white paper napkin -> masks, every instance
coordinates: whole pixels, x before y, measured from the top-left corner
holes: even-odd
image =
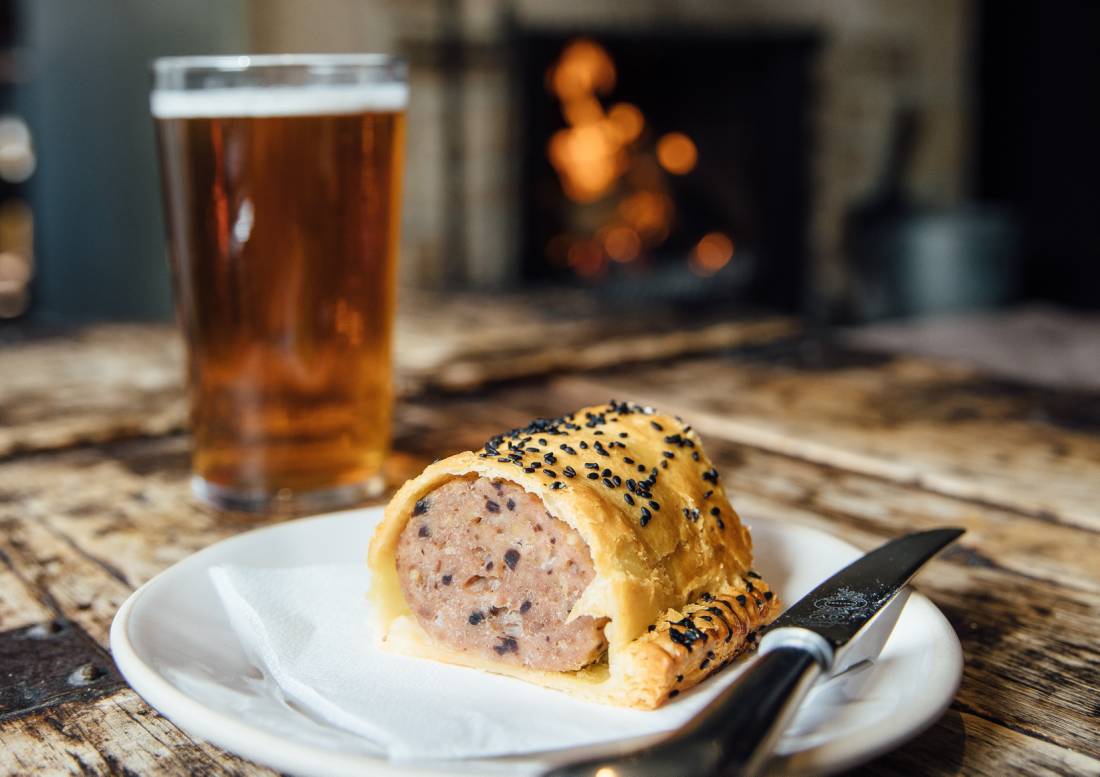
[[[377,649],[367,612],[368,569],[357,565],[320,565],[287,568],[215,567],[209,573],[244,650],[289,702],[326,723],[361,737],[380,753],[396,760],[466,758],[528,753],[576,747],[659,733],[682,724],[735,676],[731,670],[658,710],[646,712],[578,701],[564,694],[512,679],[426,660],[393,655]]]

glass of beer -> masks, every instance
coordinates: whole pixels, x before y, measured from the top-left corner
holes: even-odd
[[[177,316],[186,338],[192,440],[193,492],[218,508],[262,512],[299,512],[347,506],[380,491],[389,441],[392,403],[391,347],[407,82],[404,62],[382,55],[283,55],[167,58],[154,62],[151,107],[156,125]]]

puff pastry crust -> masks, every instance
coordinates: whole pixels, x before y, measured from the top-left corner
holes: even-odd
[[[402,486],[389,503],[368,551],[373,580],[370,595],[377,633],[385,649],[517,677],[594,701],[647,709],[656,708],[754,646],[757,631],[780,614],[780,601],[752,569],[752,544],[694,430],[678,418],[642,406],[614,401],[554,419],[538,419],[528,426],[494,437],[480,450],[460,453],[434,463]],[[570,611],[569,619],[584,615],[610,619],[605,628],[607,656],[577,671],[551,672],[495,662],[486,656],[455,650],[433,641],[419,625],[405,600],[395,561],[397,543],[419,500],[450,480],[472,476],[512,482],[540,499],[549,513],[574,528],[588,545],[596,575]]]

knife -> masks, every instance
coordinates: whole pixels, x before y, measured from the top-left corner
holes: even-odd
[[[945,528],[905,535],[883,545],[836,573],[784,612],[764,633],[758,651],[740,676],[708,705],[668,738],[648,747],[622,755],[590,759],[554,768],[543,777],[667,777],[671,775],[713,775],[751,777],[760,773],[777,740],[806,695],[820,678],[835,676],[876,657],[898,617],[905,598],[897,596],[916,572],[932,557],[965,532],[960,528]]]

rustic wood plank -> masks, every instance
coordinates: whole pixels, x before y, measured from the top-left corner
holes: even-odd
[[[973,777],[1002,777],[1009,774],[1046,775],[1061,777],[1075,777],[1100,774],[1100,760],[1012,731],[975,715],[951,710],[924,733],[909,743],[858,768],[845,773],[847,777],[910,777],[917,774],[927,777],[952,777],[963,774]]]
[[[259,777],[276,773],[189,737],[146,705],[134,692],[128,688],[90,703],[67,703],[38,714],[11,721],[0,727],[0,772],[7,774],[135,775],[247,775]]]
[[[181,427],[186,413],[181,388],[181,351],[178,339],[169,327],[138,325],[107,325],[90,328],[71,335],[5,346],[0,353],[0,456],[26,451],[59,448],[79,443],[96,443],[122,437],[161,434]]]
[[[13,630],[49,620],[54,614],[35,598],[29,586],[10,568],[5,557],[0,554],[0,632]]]
[[[1099,755],[1095,738],[1095,687],[1100,687],[1093,633],[1100,586],[1090,560],[1096,557],[1098,535],[1055,520],[1041,520],[1022,511],[949,496],[902,481],[855,472],[714,437],[703,429],[708,451],[716,459],[741,513],[817,525],[867,548],[902,531],[949,523],[970,529],[957,550],[948,553],[916,581],[943,608],[960,634],[968,662],[956,705],[967,744],[960,767],[951,772],[950,758],[931,747],[911,753],[908,745],[894,754],[896,769],[930,759],[929,773],[995,773],[998,764],[1019,763],[1028,773],[1087,773]],[[29,582],[35,598],[60,608],[105,645],[106,625],[120,600],[135,585],[197,547],[265,522],[254,518],[205,512],[188,501],[186,440],[178,436],[12,459],[0,465],[0,493],[19,495],[0,505],[0,549],[10,561],[10,572]],[[492,433],[527,421],[531,416],[561,413],[576,406],[579,386],[607,397],[607,387],[560,381],[551,386],[518,384],[480,394],[403,403],[398,420],[397,443],[405,469],[412,469],[435,457],[475,446]],[[128,732],[100,733],[112,742]]]
[[[89,639],[80,628],[65,620],[59,618],[12,631],[0,632],[0,712],[0,721],[40,708],[51,707],[67,701],[88,700],[113,692],[125,684],[107,653]]]
[[[554,391],[577,402],[612,396],[650,403],[688,417],[705,434],[839,468],[852,470],[954,497],[1000,505],[1049,521],[1058,521],[1100,531],[1100,392],[1056,392],[990,380],[971,370],[909,358],[814,362],[809,356],[772,349],[750,358],[703,358],[588,377],[560,379]]]
[[[88,557],[71,543],[42,525],[36,520],[8,515],[0,518],[0,549],[18,576],[33,583],[41,600],[49,603],[57,616],[66,617],[79,625],[103,647],[107,648],[109,627],[115,612],[132,590],[130,586],[110,573],[107,567]]]
[[[465,391],[496,381],[713,351],[750,343],[765,342],[793,332],[796,325],[788,319],[732,321],[705,315],[687,319],[673,311],[655,311],[648,315],[607,313],[591,302],[582,306],[562,296],[460,296],[441,298],[409,295],[404,301],[397,318],[395,352],[396,384],[405,397],[429,390]],[[174,326],[112,324],[91,327],[60,336],[7,344],[0,351],[0,456],[134,437],[159,435],[183,429],[186,423],[181,340]]]

